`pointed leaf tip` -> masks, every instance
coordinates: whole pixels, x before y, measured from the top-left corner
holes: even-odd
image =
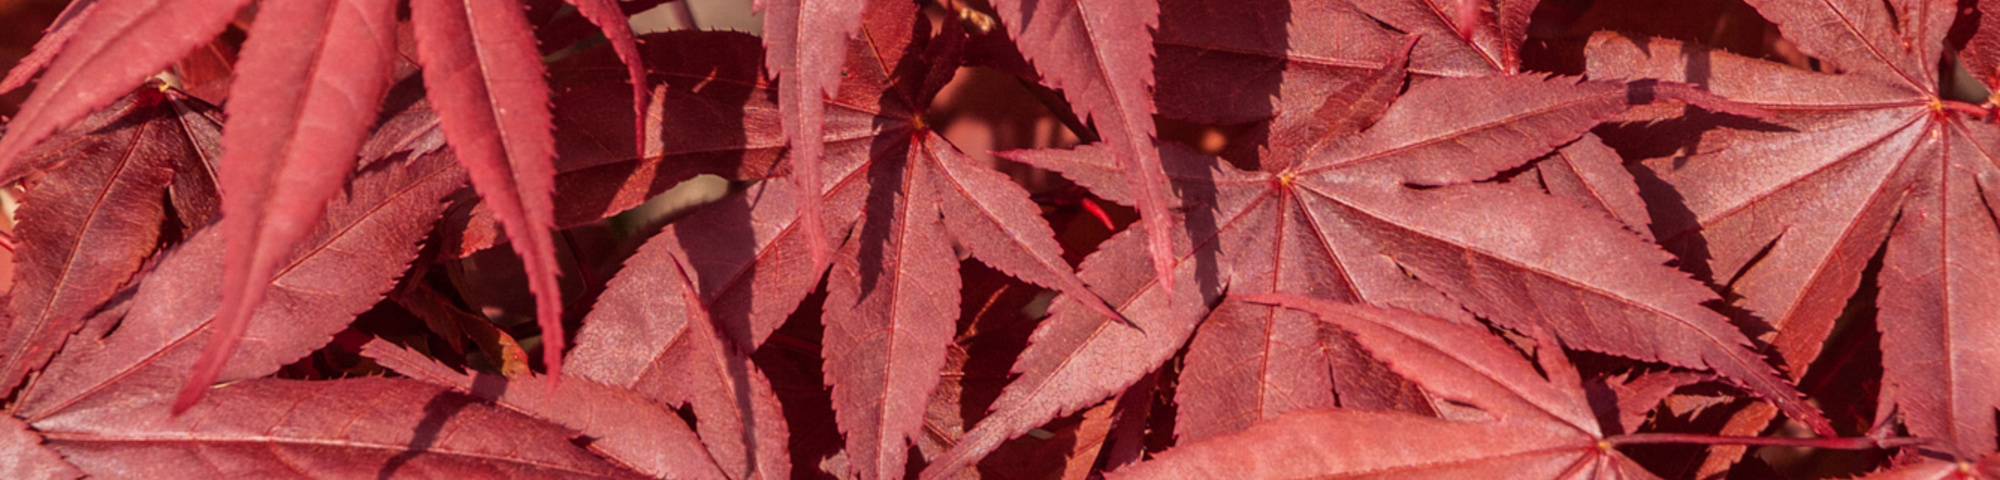
[[[645,153],[646,123],[649,91],[646,84],[646,75],[643,59],[638,49],[636,37],[630,26],[629,18],[618,5],[616,0],[565,0],[576,8],[578,12],[600,28],[626,69],[633,91],[635,119],[634,123],[637,152]]]
[[[0,175],[18,174],[20,156],[34,145],[86,115],[116,100],[168,65],[222,32],[247,0],[189,0],[185,1],[117,0],[75,18],[75,33],[68,38],[42,75],[39,86],[21,106],[20,114],[9,121],[7,135],[0,137]]]
[[[779,77],[782,129],[791,146],[792,181],[800,191],[815,193],[803,196],[799,211],[801,228],[806,234],[809,256],[815,273],[823,271],[829,266],[830,247],[825,237],[824,202],[819,193],[824,191],[821,168],[825,154],[825,97],[838,92],[846,43],[860,28],[865,2],[860,0],[766,0],[757,3],[763,14],[767,68]]]
[[[559,272],[551,231],[553,227],[554,140],[545,71],[530,27],[519,4],[511,0],[415,0],[410,2],[419,62],[446,137],[471,177],[474,186],[511,238],[513,248],[522,260],[537,307],[537,321],[543,332],[544,362],[551,377],[560,377],[563,342],[561,293],[556,278]]]
[[[395,50],[394,37],[378,28],[394,23],[396,2],[386,0],[303,0],[267,6],[251,29],[231,91],[219,165],[224,215],[220,227],[228,240],[217,334],[211,337],[189,383],[174,404],[177,412],[191,406],[217,375],[239,342],[278,268],[323,217],[329,200],[340,194],[375,121],[378,107],[389,86]]]

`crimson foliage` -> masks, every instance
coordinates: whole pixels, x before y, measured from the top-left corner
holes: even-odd
[[[565,0],[75,0],[4,79],[0,91],[36,84],[0,139],[0,179],[14,184],[13,275],[0,335],[0,470],[8,478],[422,477],[885,478],[1737,478],[1741,477],[2000,478],[2000,279],[2000,129],[1983,85],[2000,84],[2000,1],[1728,0],[994,0],[991,6],[903,0],[760,0],[764,36],[696,30],[634,35],[626,18],[663,1]],[[1041,140],[987,159],[959,147],[1007,133],[964,119],[1037,114],[1081,141]],[[702,174],[731,181],[721,198],[661,220],[620,214]]]

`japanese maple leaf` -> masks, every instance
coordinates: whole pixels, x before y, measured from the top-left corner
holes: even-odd
[[[747,354],[720,335],[704,307],[692,279],[688,256],[660,236],[640,249],[608,286],[577,336],[577,348],[569,355],[577,377],[624,389],[660,405],[689,408],[698,416],[697,430],[711,457],[730,478],[773,478],[792,470],[786,447],[789,429],[770,381],[752,364]]]
[[[8,299],[10,317],[0,349],[0,389],[10,391],[32,372],[40,369],[89,315],[119,291],[157,247],[166,219],[165,191],[183,157],[199,157],[202,151],[196,143],[215,143],[214,130],[185,123],[212,121],[203,115],[182,116],[176,103],[200,104],[173,89],[143,87],[30,153],[29,159],[40,171],[26,182],[28,195],[17,216],[14,286]]]
[[[228,192],[231,252],[222,288],[221,331],[190,378],[178,405],[190,406],[228,360],[262,297],[266,278],[321,214],[324,205],[353,169],[354,150],[372,125],[394,50],[394,4],[380,0],[327,0],[289,4],[261,13],[247,41],[241,81],[234,82],[227,152],[240,160],[223,162],[222,183]],[[411,6],[421,62],[443,118],[443,127],[483,194],[497,204],[499,216],[519,240],[513,243],[527,263],[542,326],[557,333],[561,326],[548,200],[552,176],[546,87],[541,82],[542,67],[518,3],[510,0],[464,1],[417,1]],[[210,40],[232,20],[245,0],[114,0],[78,7],[46,46],[55,51],[40,84],[0,142],[0,175],[17,175],[20,154],[51,134],[112,100]],[[628,64],[636,117],[646,95],[635,45],[622,11],[606,0],[574,0],[582,13],[600,26]],[[555,333],[546,362],[558,372],[562,335]],[[33,72],[42,61],[36,59],[19,72]],[[17,84],[26,73],[9,73]]]
[[[756,0],[756,9],[762,12],[766,50],[765,64],[772,73],[781,77],[779,104],[783,134],[792,147],[790,157],[795,165],[790,178],[800,191],[819,191],[824,182],[821,162],[827,157],[825,131],[828,120],[824,100],[835,96],[844,76],[845,44],[858,33],[867,0]],[[814,272],[824,268],[829,256],[823,199],[815,195],[800,198],[799,220],[806,233],[808,256]]]
[[[1151,116],[1156,112],[1150,92],[1154,77],[1151,31],[1159,25],[1160,6],[1158,0],[1000,0],[992,3],[1010,37],[1016,40],[1022,55],[1037,69],[1046,85],[1066,92],[1080,115],[1094,124],[1101,143],[1127,172],[1124,178],[1142,218],[1157,220],[1141,223],[1154,272],[1168,290],[1172,291],[1174,262],[1170,234],[1168,184],[1157,151],[1150,145],[1156,134]]]
[[[573,442],[574,432],[563,426],[533,418],[473,396],[404,378],[361,378],[327,381],[247,379],[221,386],[184,414],[170,417],[167,403],[126,400],[111,407],[80,409],[35,424],[47,447],[83,472],[99,477],[190,478],[268,477],[285,473],[349,478],[397,478],[414,475],[466,478],[574,479],[649,478]]]
[[[81,24],[80,19],[84,17],[97,0],[78,0],[71,2],[45,30],[43,35],[34,45],[30,54],[20,59],[17,64],[8,71],[4,78],[0,78],[0,94],[6,93],[25,85],[37,73],[46,68],[70,37],[74,35]]]
[[[4,433],[0,433],[0,453],[9,460],[0,466],[0,473],[12,478],[30,478],[56,480],[69,480],[82,478],[85,473],[62,458],[61,454],[45,445],[43,438],[20,420],[10,416],[0,416],[0,429],[4,429]]]
[[[849,44],[844,83],[828,107],[826,182],[822,191],[827,239],[839,244],[828,279],[826,370],[840,424],[858,475],[869,478],[893,477],[903,472],[909,436],[921,425],[924,406],[935,384],[955,325],[957,244],[982,262],[1029,282],[1094,299],[1065,261],[1051,231],[1024,190],[1000,174],[978,164],[923,126],[920,114],[957,68],[958,31],[948,30],[934,39],[912,4],[887,0],[870,4],[860,39]],[[653,240],[687,252],[705,306],[738,349],[758,346],[814,284],[819,273],[806,261],[809,230],[796,221],[804,195],[789,182],[768,182],[681,219]]]
[[[2000,285],[1990,273],[2000,268],[2000,234],[1991,205],[2000,198],[2000,127],[1966,117],[1961,104],[1939,98],[1938,67],[1955,13],[1949,6],[1861,1],[1800,2],[1769,0],[1750,2],[1800,47],[1837,73],[1815,72],[1660,40],[1642,41],[1605,35],[1591,40],[1588,70],[1596,78],[1657,78],[1705,84],[1713,91],[1776,114],[1762,123],[1698,113],[1618,139],[1630,153],[1653,158],[1636,168],[1655,202],[1654,231],[1662,243],[1681,257],[1685,268],[1725,286],[1737,303],[1777,329],[1769,341],[1776,355],[1802,372],[1813,359],[1860,282],[1868,260],[1881,252],[1879,311],[1884,374],[1879,413],[1897,412],[1913,435],[1945,439],[1964,457],[1995,452],[1994,410],[2000,407],[2000,384],[1986,379],[2000,364]],[[1744,431],[1761,430],[1763,419],[1739,424]]]
[[[1285,128],[1274,123],[1309,121],[1327,96],[1357,78],[1370,75],[1412,35],[1420,38],[1409,54],[1408,71],[1414,83],[1434,78],[1517,74],[1522,68],[1518,51],[1526,36],[1525,25],[1535,2],[1495,1],[1489,16],[1461,16],[1465,8],[1482,9],[1471,2],[1400,0],[1349,1],[1275,0],[1169,0],[1161,4],[1160,31],[1154,41],[1160,57],[1158,96],[1161,115],[1208,124],[1227,125],[1272,119],[1273,125],[1244,132],[1225,155],[1235,159],[1255,156],[1255,148],[1271,145],[1270,132]],[[1535,168],[1515,178],[1607,213],[1644,235],[1648,212],[1620,158],[1590,134],[1535,162]]]
[[[1987,480],[2000,479],[2000,454],[1991,454],[1975,459],[1963,459],[1956,461],[1944,461],[1927,458],[1917,462],[1880,471],[1859,478],[1859,480]]]
[[[1247,298],[1306,310],[1352,334],[1357,341],[1399,373],[1421,384],[1430,394],[1477,408],[1482,421],[1455,421],[1403,413],[1339,409],[1303,410],[1254,425],[1245,431],[1171,449],[1152,459],[1112,473],[1109,478],[1292,478],[1366,477],[1377,478],[1557,478],[1638,479],[1657,478],[1613,448],[1618,439],[1601,433],[1575,369],[1558,349],[1544,345],[1539,367],[1522,358],[1512,347],[1479,327],[1404,311],[1344,304],[1289,295],[1266,295]]]
[[[187,408],[211,385],[242,337],[251,310],[261,303],[265,288],[252,286],[263,283],[322,215],[326,204],[344,185],[390,83],[394,46],[395,2],[383,0],[320,0],[284,3],[260,10],[260,21],[254,23],[238,66],[243,75],[232,84],[222,142],[225,156],[218,164],[223,196],[224,223],[230,245],[222,288],[221,331],[207,344],[203,360],[195,368],[176,405]]]
[[[630,209],[697,174],[715,174],[730,180],[758,180],[773,175],[785,150],[784,136],[774,123],[777,106],[759,63],[738,60],[762,55],[757,37],[733,32],[674,31],[649,34],[640,49],[654,92],[645,106],[647,130],[639,138],[630,137],[619,114],[630,107],[618,91],[617,81],[626,74],[614,50],[600,48],[578,53],[549,65],[554,125],[563,135],[556,137],[556,190],[552,198],[555,226],[561,230],[600,220]],[[505,240],[495,212],[481,203],[462,215],[448,216],[444,234],[454,257],[462,257]]]
[[[1825,422],[1724,317],[1702,306],[1716,295],[1666,264],[1668,256],[1601,213],[1518,186],[1471,183],[1527,162],[1579,137],[1599,120],[1625,110],[1628,99],[1650,97],[1658,85],[1587,82],[1557,77],[1516,75],[1435,79],[1412,85],[1366,129],[1354,134],[1327,128],[1343,118],[1371,118],[1334,97],[1313,115],[1323,121],[1281,121],[1258,171],[1248,172],[1170,144],[1160,147],[1187,216],[1176,248],[1183,266],[1177,273],[1200,287],[1202,300],[1167,299],[1158,282],[1130,273],[1137,259],[1127,237],[1115,237],[1084,263],[1081,276],[1125,315],[1149,320],[1137,328],[1059,303],[1015,368],[1022,375],[995,404],[995,412],[931,469],[931,476],[956,469],[999,442],[1058,415],[1095,402],[1168,358],[1204,316],[1214,317],[1206,303],[1225,289],[1235,293],[1288,292],[1463,318],[1466,311],[1508,326],[1545,328],[1579,348],[1700,369],[1711,369],[1820,429]],[[1013,152],[1011,158],[1062,173],[1108,200],[1131,202],[1114,162],[1101,150],[1088,148]],[[1250,330],[1269,356],[1283,345],[1271,336],[1291,328],[1278,326]],[[1291,374],[1272,369],[1266,389],[1286,390]],[[1251,409],[1250,415],[1272,415],[1286,407],[1276,403]]]
[[[261,313],[284,321],[254,322],[244,337],[248,348],[222,372],[221,380],[232,381],[265,376],[325,345],[334,333],[346,327],[357,315],[376,304],[418,253],[419,243],[445,208],[441,200],[464,185],[464,174],[447,154],[440,152],[406,160],[392,160],[357,177],[348,191],[329,205],[328,213],[271,280],[272,300],[260,307]],[[42,432],[57,430],[81,411],[125,411],[124,406],[145,404],[164,413],[189,368],[198,361],[204,339],[215,334],[219,299],[211,295],[221,280],[225,244],[220,227],[206,228],[164,255],[138,283],[128,299],[102,308],[67,342],[43,372],[22,387],[12,412]]]
[[[484,373],[464,374],[423,355],[377,338],[364,345],[361,353],[400,373],[415,379],[448,387],[493,401],[503,407],[568,427],[593,439],[590,447],[605,457],[652,477],[720,479],[725,478],[699,440],[672,408],[633,391],[578,378],[564,379],[554,391],[534,385],[516,385],[514,381]]]

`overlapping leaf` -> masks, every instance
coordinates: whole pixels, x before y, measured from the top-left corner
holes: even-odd
[[[518,4],[513,0],[418,0],[410,4],[420,62],[431,102],[437,111],[446,137],[486,203],[510,234],[512,247],[524,263],[545,345],[543,360],[551,379],[560,378],[563,339],[561,294],[556,278],[558,267],[551,233],[554,223],[551,199],[555,173],[548,86],[543,82],[543,69],[533,36]]]
[[[940,279],[957,277],[953,242],[991,266],[1034,283],[1090,296],[1063,260],[1052,234],[1023,190],[1000,175],[974,163],[920,124],[921,110],[956,69],[956,31],[933,39],[925,25],[914,21],[915,6],[881,1],[870,7],[861,40],[850,45],[846,81],[829,109],[826,214],[828,240],[849,239],[837,253],[829,283],[828,334],[828,377],[856,471],[864,477],[890,476],[902,472],[908,437],[916,431],[953,329],[957,287]],[[687,251],[705,303],[737,345],[756,346],[815,283],[803,237],[807,229],[793,221],[801,204],[791,184],[766,183],[680,220],[654,240]]]
[[[632,92],[633,129],[636,133],[635,140],[643,137],[646,126],[644,106],[648,104],[649,88],[646,82],[646,71],[640,50],[626,14],[615,0],[565,0],[575,7],[579,14],[598,26],[626,70],[627,80]]]
[[[1994,409],[2000,408],[2000,384],[1984,380],[1984,373],[2000,366],[2000,326],[1991,313],[2000,306],[2000,286],[1989,273],[2000,266],[2000,228],[1991,209],[2000,180],[2000,129],[1960,113],[1938,94],[1938,67],[1955,9],[1908,3],[1751,1],[1803,50],[1840,73],[1818,73],[1666,41],[1600,36],[1591,41],[1588,70],[1595,77],[1659,78],[1705,84],[1713,91],[1776,114],[1764,122],[1694,113],[1617,139],[1628,153],[1653,158],[1637,170],[1656,205],[1654,232],[1695,274],[1726,286],[1740,305],[1775,328],[1771,349],[1799,373],[1819,354],[1823,342],[1860,282],[1868,260],[1883,251],[1879,301],[1884,373],[1881,412],[1898,412],[1912,434],[1946,439],[1964,456],[1995,451]],[[1736,433],[1762,429],[1763,420],[1744,422]]]
[[[191,101],[172,89],[142,88],[32,151],[28,161],[44,170],[29,181],[27,202],[17,213],[14,287],[8,299],[11,322],[0,342],[0,391],[10,391],[32,372],[40,369],[92,311],[110,299],[141,267],[155,249],[166,220],[164,194],[177,166],[187,157],[199,157],[197,142],[216,142],[184,124],[174,103]]]
[[[95,5],[96,0],[72,1],[44,32],[43,37],[36,42],[29,55],[21,58],[17,64],[9,70],[4,78],[0,78],[0,93],[5,93],[26,85],[35,75],[48,66],[54,57],[75,33],[81,24],[80,20],[87,15],[90,8]]]
[[[828,121],[823,100],[835,97],[845,75],[842,69],[847,51],[844,47],[858,32],[867,1],[863,0],[759,0],[755,3],[763,15],[766,52],[764,63],[769,71],[781,77],[779,100],[782,130],[792,149],[790,156],[794,165],[790,178],[798,190],[811,192],[824,190],[825,126]],[[817,196],[801,197],[798,213],[813,270],[825,268],[830,248],[822,198]]]
[[[768,379],[752,365],[748,356],[720,336],[704,309],[689,274],[688,259],[673,244],[658,236],[639,251],[599,298],[598,307],[587,316],[570,359],[576,377],[632,391],[655,403],[690,407],[698,417],[697,431],[723,473],[736,479],[783,476],[792,468],[785,446],[788,432],[783,414]]]
[[[40,435],[30,430],[26,424],[15,418],[9,416],[0,418],[0,477],[28,480],[66,480],[82,478],[85,474],[63,459],[60,454],[46,447]]]
[[[376,338],[363,347],[362,353],[407,376],[491,400],[506,408],[568,427],[593,439],[589,448],[612,460],[651,477],[717,479],[724,478],[694,434],[672,409],[634,393],[578,378],[564,379],[553,393],[539,385],[517,385],[512,381],[487,374],[463,374],[422,355]]]
[[[1824,422],[1722,316],[1700,305],[1715,295],[1665,264],[1669,257],[1608,219],[1573,204],[1518,187],[1468,183],[1524,163],[1574,139],[1602,119],[1624,110],[1637,86],[1530,76],[1439,78],[1414,85],[1371,128],[1352,137],[1323,141],[1317,136],[1274,131],[1273,138],[1301,139],[1265,150],[1285,171],[1243,172],[1215,159],[1166,144],[1161,150],[1186,212],[1187,243],[1178,251],[1208,299],[1226,287],[1237,293],[1285,292],[1462,317],[1465,310],[1508,326],[1546,328],[1579,348],[1697,368],[1712,369],[1818,427]],[[1143,331],[1060,306],[1015,369],[1023,375],[994,406],[999,411],[932,470],[956,468],[1001,440],[1110,394],[1145,371],[1131,367],[1107,373],[1099,357],[1150,366],[1167,357],[1208,309],[1198,305],[1166,307],[1156,297],[1165,293],[1149,280],[1125,280],[1110,288],[1103,276],[1131,274],[1131,251],[1114,241],[1087,262],[1082,275],[1129,317],[1151,319]],[[1100,150],[1015,152],[1011,158],[1058,171],[1112,201],[1131,202],[1112,160]],[[1053,341],[1057,337],[1088,339],[1101,345]],[[1409,184],[1445,187],[1412,190]]]
[[[1558,353],[1543,356],[1541,367],[1547,378],[1506,344],[1477,327],[1402,311],[1356,306],[1289,295],[1262,295],[1249,298],[1309,310],[1325,321],[1339,326],[1400,374],[1416,380],[1435,395],[1476,407],[1489,421],[1462,422],[1398,413],[1340,409],[1301,411],[1253,426],[1247,431],[1173,449],[1151,460],[1114,473],[1110,478],[1317,478],[1340,477],[1401,478],[1657,478],[1612,448],[1598,429],[1574,368]]]
[[[1252,129],[1237,140],[1245,151],[1277,142],[1267,132],[1283,129],[1286,122],[1309,121],[1331,93],[1374,71],[1407,42],[1405,35],[1418,37],[1407,66],[1414,83],[1433,78],[1516,74],[1522,69],[1518,51],[1526,37],[1523,20],[1534,6],[1528,2],[1497,2],[1493,24],[1461,25],[1457,7],[1485,8],[1474,3],[1395,0],[1318,2],[1314,1],[1258,0],[1245,2],[1205,0],[1170,0],[1162,3],[1160,34],[1155,41],[1160,57],[1158,96],[1162,115],[1211,124],[1235,124],[1273,118],[1270,129]],[[1645,206],[1615,152],[1601,147],[1593,135],[1588,135],[1538,161],[1534,169],[1520,178],[1539,184],[1550,192],[1604,211],[1642,233],[1647,221]]]
[[[222,144],[225,157],[219,162],[224,218],[222,225],[228,245],[216,335],[211,338],[176,403],[176,409],[188,408],[208,388],[235,350],[265,292],[273,271],[318,221],[328,200],[340,191],[356,162],[356,155],[376,119],[376,112],[390,83],[394,46],[395,2],[386,0],[320,0],[282,3],[261,9],[237,67],[242,74],[233,82]]]
[[[645,478],[570,443],[571,431],[484,402],[480,399],[407,379],[365,378],[314,382],[266,379],[249,380],[219,387],[185,415],[170,416],[166,403],[131,399],[111,407],[74,410],[36,423],[50,447],[84,470],[101,477],[190,478],[390,478],[417,474],[464,478]],[[152,398],[163,400],[168,391]]]
[[[628,107],[615,82],[626,74],[615,52],[599,49],[579,53],[550,65],[554,126],[564,134],[556,138],[556,189],[552,199],[556,228],[571,228],[625,211],[697,174],[715,174],[731,180],[758,180],[774,174],[786,142],[777,124],[777,104],[758,64],[749,60],[761,55],[757,37],[729,32],[678,31],[649,34],[639,51],[646,65],[648,82],[658,85],[646,108],[644,137],[628,137],[619,113]],[[445,228],[457,256],[468,255],[502,240],[499,219],[483,203]]]
[[[220,33],[246,0],[105,0],[77,13],[75,33],[62,46],[41,77],[39,85],[22,106],[21,115],[11,120],[6,136],[0,138],[0,175],[12,180],[20,174],[21,157],[29,148],[88,114],[112,103],[148,78]]]
[[[1142,218],[1153,220],[1139,224],[1146,234],[1146,248],[1156,276],[1172,291],[1174,259],[1171,235],[1169,183],[1163,172],[1158,152],[1150,145],[1156,134],[1151,116],[1156,112],[1151,91],[1154,76],[1152,31],[1159,26],[1160,6],[1158,0],[1001,0],[992,3],[1024,57],[1035,65],[1046,85],[1066,92],[1080,115],[1095,125],[1103,146],[1125,171],[1124,179]]]
[[[334,333],[377,302],[416,255],[418,245],[444,207],[441,200],[464,184],[464,173],[455,167],[448,155],[432,154],[359,175],[346,194],[329,207],[327,215],[271,280],[271,299],[259,306],[259,313],[280,321],[251,322],[240,355],[223,369],[218,380],[229,381],[265,376],[327,343]],[[115,331],[105,334],[111,325],[97,321],[69,341],[40,377],[23,388],[15,412],[42,431],[72,415],[109,411],[120,412],[133,405],[154,405],[164,410],[167,398],[183,383],[185,372],[196,362],[202,340],[212,335],[218,302],[213,293],[220,282],[224,240],[219,229],[209,227],[167,254],[139,285]]]

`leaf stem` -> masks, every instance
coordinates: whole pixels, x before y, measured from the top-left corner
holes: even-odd
[[[1943,443],[1936,439],[1920,437],[1901,437],[1877,439],[1869,437],[1803,438],[1786,438],[1731,436],[1683,433],[1636,433],[1609,437],[1605,440],[1613,445],[1660,444],[1689,444],[1779,446],[1848,450],[1886,449],[1910,446]]]

